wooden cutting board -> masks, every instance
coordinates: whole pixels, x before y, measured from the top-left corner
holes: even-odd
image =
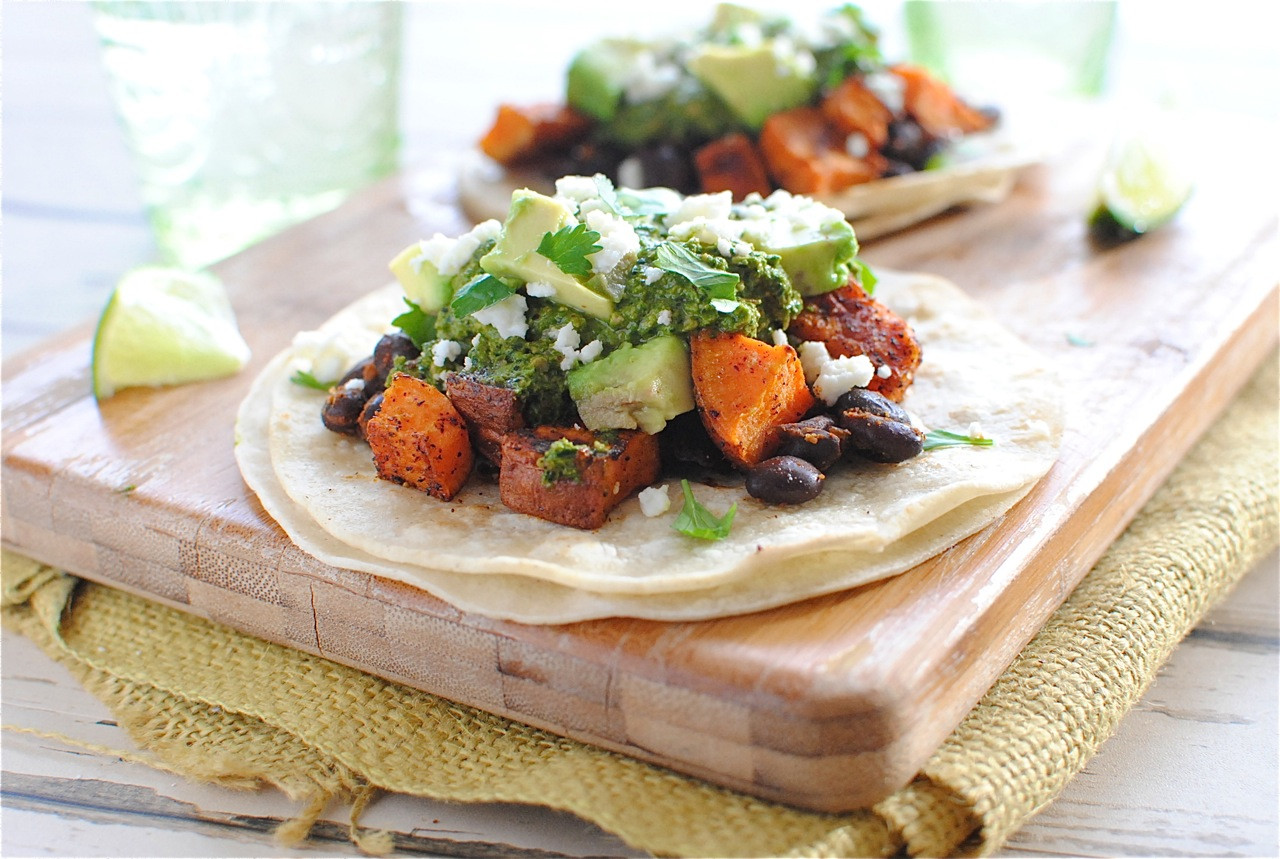
[[[7,363],[4,374],[3,541],[6,546],[95,580],[471,705],[771,799],[829,811],[867,806],[906,783],[1099,557],[1277,341],[1277,184],[1251,163],[1204,162],[1195,196],[1173,224],[1138,241],[1107,251],[1090,246],[1083,226],[1103,149],[1085,142],[1028,171],[1007,201],[941,217],[863,248],[871,265],[931,272],[954,279],[1060,367],[1069,383],[1069,420],[1061,460],[1028,497],[988,529],[904,575],[844,593],[738,618],[692,623],[606,620],[552,627],[524,626],[466,614],[415,588],[320,564],[290,544],[242,482],[232,455],[233,414],[255,371],[299,329],[313,327],[349,301],[389,280],[385,262],[413,239],[464,229],[447,168],[400,177],[218,266],[254,354],[253,366],[235,378],[162,390],[128,390],[99,405],[89,395],[90,330],[79,330]]]

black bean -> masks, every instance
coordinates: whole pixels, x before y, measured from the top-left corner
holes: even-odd
[[[384,393],[380,390],[368,399],[361,410],[357,420],[359,435],[363,438],[366,434],[366,427],[369,420],[377,414],[384,400]]]
[[[358,420],[368,398],[363,384],[353,381],[332,389],[322,410],[322,422],[327,429],[335,432],[354,435],[359,433]]]
[[[908,117],[901,117],[890,122],[888,128],[888,139],[882,150],[883,154],[890,159],[904,162],[916,170],[923,170],[931,157],[944,147],[945,142],[928,134],[915,120]]]
[[[812,464],[823,473],[841,458],[843,430],[836,426],[832,418],[824,415],[795,423],[781,425],[778,429],[780,442],[775,454],[796,457]]]
[[[822,491],[825,478],[824,474],[812,464],[796,457],[783,455],[767,459],[748,470],[745,483],[748,493],[753,497],[770,504],[800,504],[816,498]]]
[[[921,453],[923,448],[924,434],[910,424],[866,412],[848,410],[838,415],[838,422],[848,433],[845,445],[845,450],[874,461],[888,463],[902,462]]]
[[[837,416],[849,410],[864,412],[904,423],[910,423],[910,417],[902,407],[877,392],[862,388],[852,388],[837,399],[833,407]]]
[[[420,350],[406,334],[395,332],[384,335],[376,344],[373,354],[374,367],[379,380],[384,383],[390,373],[394,369],[396,357],[402,357],[408,360],[416,358],[421,354]]]

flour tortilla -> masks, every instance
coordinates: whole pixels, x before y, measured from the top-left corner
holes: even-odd
[[[876,295],[912,321],[926,356],[905,404],[928,426],[964,430],[976,420],[996,446],[941,449],[896,466],[850,463],[832,471],[822,497],[798,508],[770,507],[747,497],[740,486],[696,486],[698,498],[716,513],[739,504],[732,534],[719,542],[696,541],[670,529],[673,513],[654,518],[643,516],[634,497],[621,505],[599,531],[583,532],[512,512],[498,501],[496,486],[475,480],[448,504],[376,478],[367,446],[324,430],[318,418],[321,395],[287,381],[294,369],[309,369],[309,348],[295,346],[274,360],[244,404],[237,450],[246,479],[297,545],[328,562],[412,582],[478,612],[538,623],[618,614],[675,619],[737,613],[853,586],[900,572],[984,526],[1024,494],[1055,459],[1063,422],[1055,383],[1046,363],[948,282],[926,276],[883,273]],[[339,314],[307,342],[338,340],[351,363],[368,353],[401,302],[394,286],[374,294]]]
[[[861,242],[907,228],[952,208],[977,203],[995,203],[1007,197],[1022,169],[1039,160],[1032,148],[1014,145],[1005,135],[994,133],[963,141],[961,154],[953,165],[859,184],[837,193],[813,196],[817,201],[843,212]],[[554,180],[533,171],[506,169],[477,153],[462,163],[458,179],[459,199],[466,214],[477,222],[489,219],[504,220],[509,210],[512,192],[525,187],[550,195],[555,194]]]
[[[276,478],[267,444],[238,444],[236,450],[241,469],[263,506],[296,544],[324,563],[343,569],[360,571],[419,587],[465,612],[529,624],[561,624],[611,617],[629,617],[665,621],[694,621],[760,611],[843,590],[910,569],[999,518],[1031,488],[973,500],[929,524],[880,553],[820,553],[798,564],[783,565],[706,590],[650,594],[597,593],[524,576],[500,574],[478,576],[390,562],[348,545],[332,536],[286,494]],[[288,361],[283,354],[260,377],[242,406],[237,430],[243,439],[265,437],[270,414],[270,391]]]

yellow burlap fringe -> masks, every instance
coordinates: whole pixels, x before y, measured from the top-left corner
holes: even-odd
[[[459,801],[503,801],[548,804],[591,820],[637,847],[668,856],[796,856],[981,855],[992,852],[1081,769],[1141,695],[1173,648],[1211,605],[1280,540],[1280,464],[1277,422],[1277,362],[1274,356],[1082,583],[909,785],[868,811],[837,815],[810,813],[757,800],[409,689],[313,656],[271,644],[7,554],[3,557],[4,617],[67,666],[160,765],[194,778],[236,787],[273,785],[306,807],[278,833],[286,841],[301,840],[332,800],[352,802],[352,841],[366,853],[386,853],[396,846],[390,833],[359,831],[357,818],[378,789]]]

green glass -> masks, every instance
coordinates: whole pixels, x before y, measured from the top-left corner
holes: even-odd
[[[914,61],[933,70],[970,98],[999,102],[1008,99],[1048,97],[1095,97],[1104,93],[1117,11],[1116,0],[1044,0],[1040,2],[1008,0],[908,0],[903,7],[910,52]]]
[[[397,2],[123,2],[95,2],[95,16],[109,88],[139,172],[140,188],[165,262],[201,268],[289,225],[334,208],[352,191],[394,171],[399,151],[398,94],[402,7]]]

